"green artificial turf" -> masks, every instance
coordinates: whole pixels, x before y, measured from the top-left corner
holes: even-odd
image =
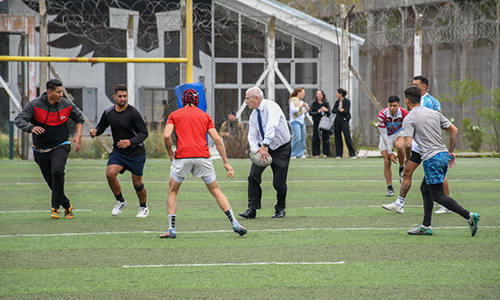
[[[256,219],[246,220],[237,216],[247,208],[247,180],[250,164],[248,159],[229,160],[236,172],[234,179],[227,179],[221,160],[214,160],[220,188],[227,197],[239,221],[249,230],[243,238],[234,233],[229,222],[200,179],[189,178],[183,183],[178,198],[177,239],[159,239],[159,235],[168,228],[166,206],[170,160],[147,160],[144,181],[148,194],[149,218],[136,219],[138,204],[129,173],[118,176],[128,205],[119,216],[111,217],[114,200],[105,177],[106,160],[69,160],[66,169],[66,193],[74,207],[74,219],[50,219],[50,191],[43,180],[37,165],[31,161],[0,161],[0,299],[498,299],[500,292],[500,158],[459,158],[457,166],[448,172],[451,196],[467,209],[481,215],[478,234],[473,238],[465,220],[457,214],[433,215],[434,236],[410,236],[405,232],[422,223],[423,211],[419,189],[423,174],[421,166],[415,173],[412,187],[407,197],[404,215],[384,210],[381,206],[397,199],[385,197],[386,188],[382,158],[350,159],[309,159],[290,161],[288,181],[287,216],[282,219],[271,219],[276,201],[270,168],[264,172],[262,209],[258,211]],[[397,166],[393,165],[393,185],[398,192]]]

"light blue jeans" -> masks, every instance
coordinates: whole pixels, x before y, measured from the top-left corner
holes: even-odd
[[[290,124],[292,131],[293,135],[293,139],[291,145],[292,151],[291,155],[292,157],[301,158],[304,154],[305,150],[306,136],[306,127],[305,123],[302,123],[294,121]]]

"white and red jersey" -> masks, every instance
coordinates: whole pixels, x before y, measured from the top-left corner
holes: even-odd
[[[397,132],[401,131],[402,127],[403,119],[408,115],[408,111],[405,109],[400,107],[395,115],[391,115],[388,108],[384,108],[378,115],[378,128],[387,128],[387,135],[390,136]]]

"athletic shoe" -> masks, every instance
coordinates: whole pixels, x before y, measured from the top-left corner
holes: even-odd
[[[117,200],[115,206],[112,211],[112,216],[117,216],[121,214],[123,208],[127,206],[127,201],[125,200],[122,202]]]
[[[54,208],[52,208],[51,213],[51,217],[57,219],[59,219],[59,212],[60,212],[58,208],[57,210]]]
[[[68,209],[64,209],[65,214],[65,218],[68,219],[72,219],[74,216],[72,210],[73,208],[71,204],[70,207]]]
[[[402,214],[404,213],[404,207],[399,206],[396,202],[392,202],[394,203],[383,205],[382,206],[383,208],[388,210],[396,212]]]
[[[356,156],[352,156],[351,159],[357,159],[357,157]]]
[[[441,205],[439,209],[434,212],[436,214],[448,214],[454,212]]]
[[[474,236],[477,232],[478,228],[477,223],[478,223],[480,219],[480,215],[476,213],[472,213],[471,211],[470,216],[470,220],[466,221],[468,222],[471,229],[471,235]]]
[[[234,232],[238,233],[241,236],[245,235],[247,233],[247,229],[237,222],[232,222],[232,225]]]
[[[393,197],[394,195],[394,191],[390,189],[389,188],[386,194],[386,197]]]
[[[142,207],[140,206],[138,210],[138,214],[135,216],[138,218],[146,218],[148,216],[149,212],[149,210],[147,206],[146,207]]]
[[[159,237],[162,238],[176,238],[176,232],[175,228],[171,229],[168,230],[164,232],[166,233],[161,234]]]
[[[339,156],[337,156],[336,159],[341,159],[341,157]]]
[[[426,228],[423,227],[423,225],[420,226],[414,229],[407,231],[408,234],[413,235],[432,235],[433,233],[432,229],[430,226]]]

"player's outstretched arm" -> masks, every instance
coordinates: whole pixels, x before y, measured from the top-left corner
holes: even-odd
[[[405,159],[406,163],[409,159],[411,155],[412,143],[412,138],[408,136],[405,136],[404,139],[404,145]]]
[[[450,168],[456,165],[456,160],[454,152],[456,146],[458,130],[457,127],[452,124],[451,125],[451,126],[445,129],[450,133],[450,138],[449,153],[451,157],[451,158],[449,161],[449,166]]]
[[[164,135],[164,143],[169,156],[170,160],[173,161],[175,155],[172,149],[172,135],[174,128],[175,127],[171,124],[167,124],[165,128]]]
[[[77,131],[76,135],[72,141],[71,143],[75,143],[75,151],[78,152],[80,148],[82,135],[83,128],[83,124],[76,124],[76,127]]]
[[[214,141],[218,152],[222,159],[223,160],[225,169],[228,171],[227,177],[232,179],[234,175],[234,171],[232,167],[229,163],[227,159],[227,157],[224,144],[221,138],[218,134],[215,128],[209,128],[208,133]]]

